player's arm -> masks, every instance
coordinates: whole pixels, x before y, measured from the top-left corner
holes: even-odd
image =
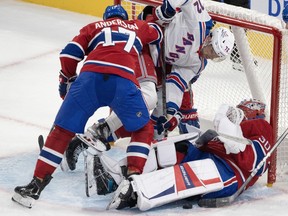
[[[59,93],[61,98],[64,99],[69,89],[71,84],[76,80],[77,76],[77,67],[78,63],[84,59],[88,45],[89,40],[90,42],[89,35],[89,29],[91,29],[91,24],[87,26],[86,26],[80,30],[80,34],[73,38],[73,40],[67,44],[60,54],[60,58],[61,68],[59,74],[59,89],[58,87]]]
[[[247,145],[244,151],[239,153],[232,156],[237,162],[238,166],[243,170],[251,172],[266,155],[268,151],[272,148],[272,129],[269,123],[262,119],[258,119],[254,120],[250,120],[242,122],[241,125],[244,137],[245,137],[253,141],[251,145]],[[264,166],[259,170],[258,175],[261,175],[266,170],[269,159]]]
[[[61,65],[62,73],[68,78],[72,77],[76,75],[77,66],[79,62],[83,60],[85,56],[88,52],[88,44],[90,41],[90,35],[89,31],[90,33],[92,29],[91,23],[90,25],[86,26],[81,29],[79,34],[73,38],[73,40],[68,43],[61,52],[60,55],[60,61]]]
[[[206,10],[201,0],[189,0],[191,1],[186,1],[186,3],[181,5],[180,8],[183,14],[184,19],[189,21],[189,20],[193,22],[197,21],[200,22],[205,22],[211,20],[211,18],[207,11]]]
[[[148,37],[146,39],[148,44],[158,45],[162,42],[163,38],[163,34],[162,30],[159,25],[158,25],[155,23],[148,23],[147,26],[147,32],[146,29],[143,33]]]

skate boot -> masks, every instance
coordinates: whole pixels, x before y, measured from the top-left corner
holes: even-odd
[[[111,209],[116,209],[118,210],[123,209],[127,207],[131,208],[137,205],[137,195],[133,188],[132,183],[133,183],[131,178],[127,178],[129,179],[123,179],[118,188],[115,192],[113,197],[111,201],[108,205],[106,209],[108,210]]]
[[[28,185],[24,186],[18,186],[14,189],[15,193],[12,198],[12,200],[26,207],[31,208],[35,201],[36,200],[38,200],[43,189],[48,185],[52,178],[51,176],[46,176],[42,181],[35,177],[32,180]]]
[[[96,124],[94,124],[90,127],[88,128],[86,133],[82,135],[80,134],[77,135],[78,138],[86,144],[91,147],[95,149],[100,152],[109,150],[111,147],[108,141],[108,137],[112,134],[108,125],[104,120],[104,122],[100,122]]]
[[[95,194],[96,193],[99,195],[105,195],[109,193],[113,192],[117,189],[118,185],[116,183],[114,179],[104,168],[102,164],[98,155],[93,155],[89,153],[88,152],[87,158],[85,164],[85,171],[86,191],[86,195],[89,197]]]
[[[61,163],[61,167],[62,171],[75,170],[76,168],[76,164],[78,160],[80,153],[84,151],[86,149],[88,149],[88,145],[87,145],[80,140],[80,139],[76,137],[75,136],[69,144],[68,147],[65,152],[63,159]]]

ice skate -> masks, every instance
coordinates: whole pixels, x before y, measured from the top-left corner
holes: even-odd
[[[87,145],[81,141],[78,137],[74,137],[70,143],[69,144],[67,149],[64,154],[64,156],[60,165],[62,171],[75,170],[76,168],[76,164],[78,160],[80,153],[87,149],[88,149],[88,145]]]
[[[38,178],[34,177],[30,183],[28,185],[24,186],[18,186],[14,189],[15,193],[12,198],[13,201],[18,203],[28,208],[32,208],[33,204],[34,204],[35,200],[38,200],[43,189],[48,185],[52,178],[51,176],[47,176],[42,182]]]
[[[111,209],[115,209],[119,210],[128,207],[132,208],[132,207],[136,206],[137,202],[137,195],[134,191],[132,184],[132,183],[134,183],[127,179],[124,179],[119,186],[114,195],[111,201],[108,205],[106,209],[108,210]]]
[[[90,127],[88,128],[86,133],[84,134],[77,134],[77,137],[83,142],[89,146],[101,152],[109,150],[111,147],[108,141],[107,140],[108,138],[111,134],[110,129],[107,123],[105,122],[99,122],[98,124],[94,124]]]

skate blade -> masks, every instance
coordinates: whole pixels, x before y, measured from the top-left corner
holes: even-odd
[[[12,198],[12,202],[13,201],[23,206],[28,208],[32,208],[32,206],[35,202],[35,199],[34,199],[30,197],[24,197],[17,193],[15,193]]]
[[[106,151],[109,150],[105,144],[99,140],[98,139],[94,139],[85,134],[76,134],[77,138],[79,138],[79,139],[90,147],[91,147],[100,152]]]

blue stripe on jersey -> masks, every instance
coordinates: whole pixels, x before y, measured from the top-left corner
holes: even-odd
[[[41,156],[47,159],[48,160],[54,162],[52,163],[60,164],[62,160],[62,157],[60,157],[47,151],[44,150],[46,149],[42,149],[41,153],[40,151],[40,156]]]
[[[148,156],[150,149],[146,147],[142,146],[134,145],[129,145],[127,148],[127,153],[131,153],[131,152],[135,153],[139,153],[144,154]]]
[[[174,109],[179,110],[179,106],[175,103],[170,101],[169,103],[168,101],[166,106],[168,110],[168,108],[173,108]]]
[[[71,42],[67,44],[65,48],[61,51],[60,56],[61,58],[61,55],[70,55],[75,57],[81,60],[84,58],[85,54],[85,52],[84,54],[82,49],[81,51],[81,48],[74,43],[72,42]]]
[[[134,71],[131,69],[122,65],[112,63],[108,62],[93,60],[89,60],[85,62],[84,65],[94,64],[95,65],[108,67],[115,68],[119,69],[130,74],[133,74],[134,76]]]
[[[88,52],[90,52],[96,48],[99,44],[105,44],[105,34],[106,33],[102,32],[101,33],[97,35],[90,41],[88,49]],[[112,31],[112,37],[111,39],[113,43],[127,43],[128,40],[129,42],[129,36],[130,35]],[[141,53],[143,46],[141,42],[138,37],[136,37],[133,44],[133,47],[137,53]]]
[[[155,28],[158,32],[158,38],[154,41],[149,44],[158,45],[159,45],[163,38],[163,33],[161,29],[157,24],[153,23],[148,23],[151,27]]]
[[[168,76],[166,80],[166,83],[171,83],[175,84],[183,93],[188,87],[188,86],[186,82],[180,75],[181,74],[179,74],[175,72],[171,72]]]
[[[260,144],[258,140],[252,140],[255,152],[254,153],[256,161],[255,167],[253,168],[257,168],[256,167],[266,155],[265,150],[264,150],[262,145]],[[260,175],[266,170],[267,166],[266,162],[263,167],[262,165],[262,168],[258,171],[256,175]]]
[[[202,24],[203,26],[203,22],[199,22],[199,32],[200,30],[199,34],[200,38],[199,39],[199,44],[203,44],[204,38],[205,40],[205,35],[203,35],[203,28]],[[204,30],[205,32],[205,27]]]

